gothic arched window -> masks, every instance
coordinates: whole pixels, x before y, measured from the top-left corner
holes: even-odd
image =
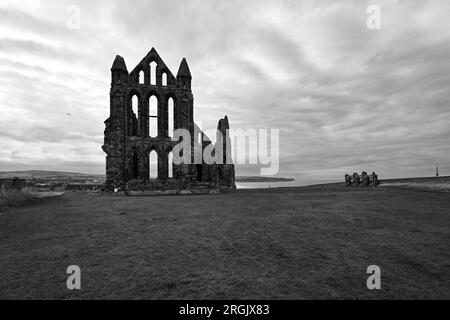
[[[150,153],[149,162],[149,175],[150,179],[158,179],[158,155],[156,151],[154,150]]]
[[[174,102],[173,98],[169,98],[168,103],[168,136],[172,138],[174,133]]]
[[[173,178],[173,154],[171,151],[168,156],[168,176],[169,178]]]
[[[134,95],[131,100],[131,126],[131,135],[136,136],[138,135],[138,131],[139,124],[138,126],[139,120],[139,100],[137,95]]]
[[[158,136],[158,100],[156,96],[151,96],[149,102],[149,137],[153,137],[153,138]]]
[[[150,84],[152,85],[156,85],[156,73],[157,63],[155,62],[151,62],[150,65]]]

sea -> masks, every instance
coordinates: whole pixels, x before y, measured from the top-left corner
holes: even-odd
[[[315,185],[333,183],[342,182],[335,180],[317,180],[300,178],[296,178],[295,181],[275,182],[237,182],[236,185],[237,189],[265,189],[276,188],[295,187],[299,187]]]

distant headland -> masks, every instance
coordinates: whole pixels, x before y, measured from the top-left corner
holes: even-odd
[[[247,183],[251,183],[256,182],[254,183],[261,182],[291,182],[296,180],[292,178],[267,177],[255,176],[237,176],[236,178],[236,182]]]

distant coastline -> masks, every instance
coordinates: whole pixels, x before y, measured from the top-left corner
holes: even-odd
[[[53,171],[37,170],[29,170],[27,171],[8,171],[0,172],[0,178],[12,178],[16,177],[24,179],[33,179],[56,178],[69,178],[84,177],[82,178],[91,177],[105,177],[105,174],[88,174],[72,172]]]
[[[54,171],[36,170],[26,170],[22,171],[0,171],[0,179],[11,179],[15,177],[23,179],[53,179],[62,180],[66,178],[71,180],[76,179],[86,179],[93,178],[101,180],[105,179],[105,174],[91,174],[75,172]],[[392,178],[380,179],[382,183],[403,183],[407,182],[422,183],[431,182],[450,183],[450,176],[442,176],[438,177],[421,177],[399,178]],[[275,177],[254,176],[237,176],[235,180],[238,183],[261,183],[292,182],[297,180],[293,178]],[[333,182],[320,182],[318,181],[310,185],[316,185],[329,184]]]
[[[90,177],[103,178],[106,176],[103,174],[88,174],[72,172],[49,171],[37,170],[31,170],[27,171],[20,171],[0,172],[0,178],[10,178],[17,177],[25,179],[44,179],[48,178],[59,179],[70,178],[68,179],[79,178],[88,178]],[[291,182],[296,180],[293,178],[269,177],[255,176],[236,176],[236,182],[241,183],[249,183],[282,182]]]
[[[235,178],[236,182],[245,183],[249,183],[256,182],[254,183],[261,182],[291,182],[296,180],[292,178],[267,177],[253,176],[239,176]]]

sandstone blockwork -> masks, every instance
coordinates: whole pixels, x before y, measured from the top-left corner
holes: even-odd
[[[105,129],[103,150],[106,154],[106,191],[145,192],[157,191],[171,194],[191,192],[196,193],[235,189],[235,167],[231,162],[205,164],[203,160],[195,161],[194,154],[198,158],[199,150],[204,151],[212,143],[194,122],[194,100],[191,88],[192,77],[186,59],[182,59],[176,78],[153,48],[134,70],[129,73],[123,58],[117,55],[111,68],[112,78],[110,97],[110,116],[105,122]],[[172,150],[180,141],[172,141],[173,133],[177,129],[189,130],[191,137],[191,163],[176,165],[172,163]],[[217,144],[221,143],[228,157],[231,153],[231,145],[228,133],[229,126],[228,117],[219,121],[218,130],[225,134],[224,138],[217,140]]]

